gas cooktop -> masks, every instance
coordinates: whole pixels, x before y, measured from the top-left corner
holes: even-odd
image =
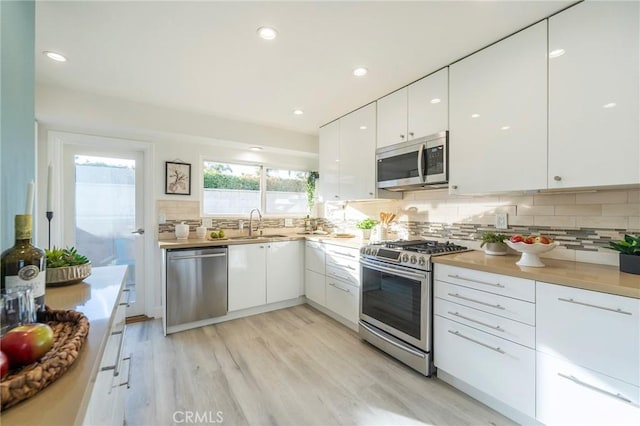
[[[462,246],[449,242],[441,242],[430,240],[398,240],[375,244],[368,245],[360,249],[362,259],[367,259],[391,263],[415,269],[426,270],[430,270],[430,257],[434,255],[440,255],[455,252],[469,251],[467,247]]]

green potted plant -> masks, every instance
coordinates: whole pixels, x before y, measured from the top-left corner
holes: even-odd
[[[319,173],[316,171],[311,171],[307,177],[306,188],[306,192],[308,207],[308,212],[311,216],[313,207],[315,203],[315,196],[316,182],[319,177]]]
[[[362,230],[363,239],[370,239],[371,229],[375,227],[377,223],[378,222],[374,220],[369,218],[366,218],[356,223],[357,228]]]
[[[57,286],[73,284],[80,282],[91,275],[91,263],[88,258],[78,253],[75,247],[62,249],[55,246],[51,249],[45,249],[46,259],[46,286]]]
[[[504,240],[509,238],[508,236],[500,233],[496,233],[489,231],[484,232],[481,238],[482,241],[480,247],[484,249],[485,253],[491,255],[505,255],[507,252],[507,246]]]
[[[619,252],[619,267],[621,272],[623,272],[640,275],[640,236],[636,236],[625,234],[623,240],[615,241],[610,242],[610,248],[611,248]]]

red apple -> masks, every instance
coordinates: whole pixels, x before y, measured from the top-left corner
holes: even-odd
[[[0,351],[0,378],[4,378],[8,373],[9,369],[9,361],[7,357],[4,353],[4,352]]]
[[[538,236],[537,242],[539,242],[543,244],[548,244],[552,243],[552,240],[549,238],[545,236],[540,236],[539,238]]]
[[[524,238],[523,242],[527,244],[534,244],[535,242],[535,238],[530,236],[525,238]]]
[[[510,238],[510,240],[511,242],[516,243],[521,242],[525,239],[524,238],[522,235],[518,234],[514,235]]]
[[[34,323],[16,327],[7,332],[4,337],[0,340],[0,349],[8,357],[12,367],[17,367],[33,363],[39,359],[53,347],[54,335],[52,328],[45,324]]]

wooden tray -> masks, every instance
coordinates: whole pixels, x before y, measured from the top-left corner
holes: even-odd
[[[13,370],[0,382],[1,404],[1,409],[4,410],[36,394],[63,375],[75,361],[79,355],[89,332],[89,322],[85,315],[79,312],[71,310],[52,310],[47,306],[44,316],[45,322],[54,330],[54,344],[51,350],[35,363]]]

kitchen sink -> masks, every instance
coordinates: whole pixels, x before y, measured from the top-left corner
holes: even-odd
[[[282,238],[289,237],[288,235],[276,234],[265,234],[264,233],[263,238]]]

